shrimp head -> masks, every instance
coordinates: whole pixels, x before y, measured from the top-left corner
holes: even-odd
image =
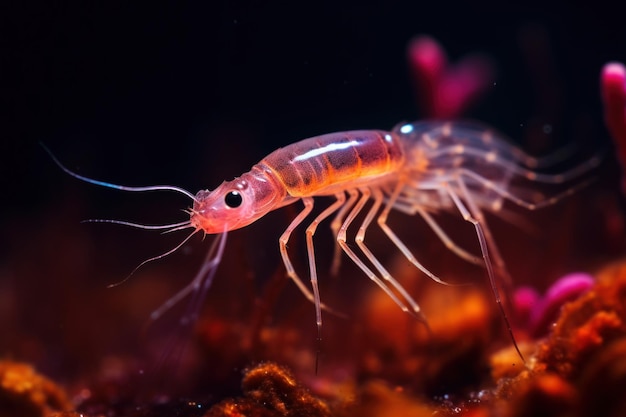
[[[247,226],[271,211],[291,202],[294,198],[288,196],[283,185],[269,167],[262,164],[257,164],[250,171],[231,181],[224,182],[214,190],[201,190],[196,194],[194,205],[191,211],[191,225],[197,229],[201,229],[208,234],[213,234],[225,232],[241,228]]]

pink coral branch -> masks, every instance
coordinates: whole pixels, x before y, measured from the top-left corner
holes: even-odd
[[[622,168],[622,192],[626,194],[626,67],[621,63],[613,62],[605,65],[602,70],[601,81],[602,98],[604,103],[604,112],[605,122],[610,133],[617,148],[617,156]]]
[[[564,276],[551,285],[542,297],[533,287],[524,287],[518,288],[515,292],[513,301],[520,319],[523,321],[527,330],[531,336],[537,337],[547,333],[552,323],[557,317],[562,306],[567,303],[579,297],[586,292],[591,289],[594,283],[594,279],[590,274],[580,272],[578,273],[571,273]]]
[[[493,81],[495,72],[490,60],[485,57],[476,55],[467,57],[455,65],[449,65],[445,52],[438,42],[428,36],[419,36],[410,42],[407,52],[411,75],[414,81],[418,103],[427,118],[447,119],[459,117],[479,96],[483,94]]]

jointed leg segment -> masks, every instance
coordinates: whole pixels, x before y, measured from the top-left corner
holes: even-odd
[[[455,182],[459,189],[469,208],[469,210],[449,183],[443,183],[442,186],[445,189],[464,219],[474,225],[488,275],[492,291],[496,302],[503,316],[506,326],[518,354],[523,360],[523,357],[515,340],[509,320],[503,306],[495,275],[489,254],[489,248],[494,251],[497,250],[490,234],[484,233],[487,230],[482,214],[474,203],[468,190],[462,178],[458,178]]]
[[[408,248],[397,236],[386,223],[389,213],[393,207],[394,203],[404,186],[403,182],[399,182],[388,201],[385,207],[378,218],[378,224],[388,237],[402,253],[406,258],[410,262],[421,271],[434,281],[444,285],[450,285],[450,284],[442,280],[431,272],[418,261]]]
[[[346,233],[349,226],[361,211],[367,202],[370,195],[368,190],[361,197],[354,207],[350,212],[338,231],[337,241],[344,252],[361,270],[385,292],[403,311],[407,312],[411,311],[385,284],[356,254],[346,243]],[[357,194],[356,190],[351,191],[351,196]]]

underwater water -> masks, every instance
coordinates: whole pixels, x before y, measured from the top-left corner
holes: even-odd
[[[390,415],[620,415],[626,408],[620,391],[625,344],[624,200],[620,192],[620,167],[605,123],[599,73],[608,61],[626,62],[622,44],[626,36],[619,16],[608,8],[510,6],[514,12],[494,18],[498,3],[437,5],[317,6],[307,10],[275,3],[235,2],[143,8],[138,6],[42,5],[18,6],[4,17],[10,34],[5,96],[9,105],[1,146],[3,189],[0,281],[0,415],[59,416]],[[131,186],[169,184],[190,190],[211,189],[245,171],[275,149],[314,135],[357,129],[390,129],[399,122],[438,117],[476,120],[491,125],[533,156],[569,147],[574,151],[550,173],[568,169],[603,151],[603,162],[588,175],[594,181],[551,207],[531,212],[512,206],[510,218],[486,217],[512,280],[512,288],[502,288],[505,308],[525,364],[516,352],[487,280],[485,269],[466,262],[448,250],[423,221],[400,213],[392,215],[389,223],[423,264],[454,286],[435,284],[406,260],[374,225],[368,232],[368,243],[390,272],[419,303],[429,325],[404,312],[344,256],[338,276],[330,276],[334,243],[327,222],[321,224],[315,237],[322,302],[342,314],[323,313],[322,341],[318,341],[314,307],[286,277],[277,239],[302,206],[286,206],[243,229],[229,233],[225,253],[197,320],[180,324],[189,305],[185,300],[155,321],[149,315],[194,278],[213,237],[196,236],[175,254],[142,266],[118,286],[142,261],[170,250],[183,240],[186,232],[164,234],[111,224],[80,223],[87,219],[118,219],[150,225],[187,221],[191,201],[173,193],[125,193],[80,182],[63,173],[38,144],[42,141],[64,164],[81,175]],[[458,216],[442,213],[435,217],[457,244],[479,255],[474,228]],[[288,246],[296,268],[307,283],[304,227],[295,230]],[[416,40],[426,41],[430,50],[414,50]],[[553,188],[538,186],[537,192],[552,192]]]

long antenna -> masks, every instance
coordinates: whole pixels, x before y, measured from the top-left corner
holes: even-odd
[[[194,195],[185,189],[179,187],[167,185],[147,186],[135,187],[125,186],[97,180],[83,176],[71,170],[63,165],[55,156],[47,146],[40,142],[42,147],[56,164],[65,172],[71,176],[82,181],[96,185],[125,191],[134,192],[157,191],[172,191],[180,193],[190,198],[195,202],[197,201]]]

